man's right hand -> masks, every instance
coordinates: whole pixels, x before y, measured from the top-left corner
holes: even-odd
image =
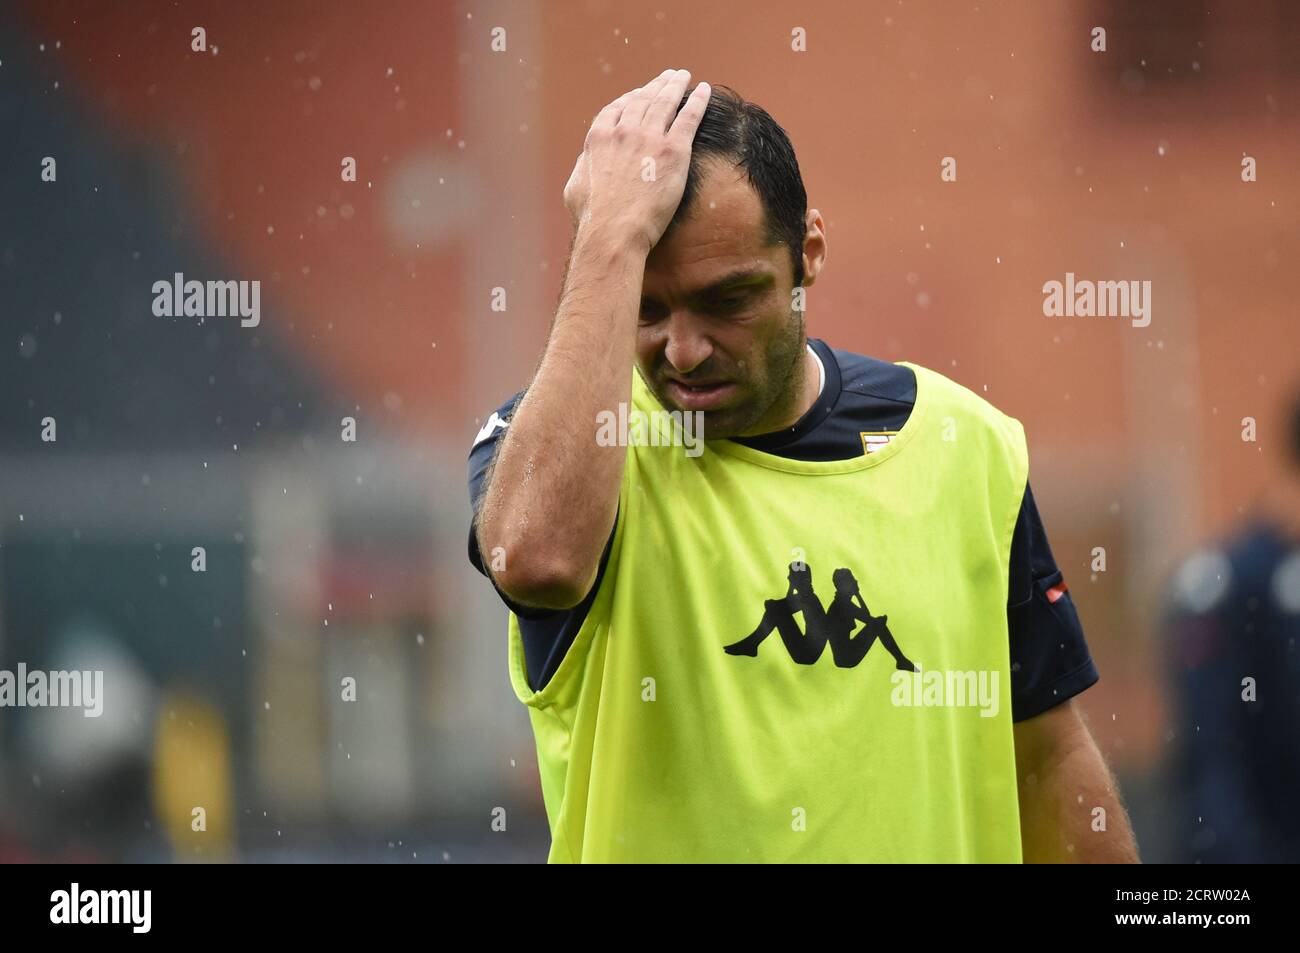
[[[667,228],[681,200],[684,191],[693,140],[712,91],[707,83],[699,83],[680,113],[675,111],[690,82],[689,70],[667,70],[644,86],[624,94],[601,110],[594,120],[563,194],[577,229],[589,224],[611,229],[614,234],[626,235],[648,254]]]
[[[711,93],[702,82],[677,113],[691,76],[686,71],[669,71],[606,106],[593,121],[581,156],[564,194],[577,226],[560,301],[542,359],[501,440],[476,519],[480,552],[504,557],[490,571],[499,590],[517,605],[559,611],[578,605],[595,585],[603,552],[614,531],[628,449],[596,439],[601,415],[630,403],[639,308],[647,256],[667,228],[683,196],[694,137]]]

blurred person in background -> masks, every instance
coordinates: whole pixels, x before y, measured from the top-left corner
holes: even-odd
[[[1295,862],[1300,860],[1300,664],[1300,396],[1298,390],[1290,411],[1289,464],[1287,478],[1268,487],[1256,512],[1234,535],[1195,552],[1180,567],[1173,580],[1165,622],[1166,647],[1172,664],[1175,711],[1175,860],[1183,862]]]
[[[5,752],[10,775],[0,798],[6,816],[0,820],[0,863],[19,861],[78,862],[136,862],[164,857],[164,846],[147,804],[153,760],[150,724],[158,703],[157,685],[113,625],[93,613],[80,613],[45,636],[52,649],[36,667],[57,671],[103,672],[104,695],[112,701],[89,719],[81,707],[2,709],[12,721],[14,746]]]

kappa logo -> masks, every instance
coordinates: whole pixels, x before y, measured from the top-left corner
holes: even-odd
[[[480,443],[487,439],[498,429],[506,429],[508,426],[508,421],[503,420],[498,413],[494,411],[479,431],[472,446],[476,446]]]
[[[810,665],[818,661],[829,643],[835,666],[842,668],[852,668],[858,665],[878,640],[893,657],[898,671],[915,672],[917,667],[902,652],[887,625],[887,616],[876,617],[871,614],[861,594],[858,582],[851,571],[845,568],[835,570],[832,577],[836,592],[829,606],[824,608],[813,588],[811,569],[807,563],[795,562],[789,566],[789,587],[784,598],[765,600],[763,616],[755,630],[745,638],[723,648],[730,655],[756,657],[760,646],[774,630],[778,632],[791,659],[797,664]],[[793,616],[797,614],[804,616],[802,631]],[[854,634],[860,622],[863,626]]]

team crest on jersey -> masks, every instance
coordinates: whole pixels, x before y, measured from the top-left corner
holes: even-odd
[[[892,439],[897,435],[898,431],[875,431],[873,432],[860,432],[864,454],[870,454],[879,451],[889,444]]]
[[[819,660],[829,644],[835,665],[841,668],[855,668],[878,641],[894,657],[897,670],[915,672],[917,667],[902,652],[887,625],[887,616],[873,617],[862,596],[857,580],[848,568],[836,569],[832,576],[835,592],[830,605],[825,607],[813,589],[811,568],[807,563],[795,562],[789,565],[789,586],[785,596],[765,601],[761,621],[748,636],[723,648],[730,655],[756,657],[760,647],[772,632],[777,632],[793,662],[809,666]],[[805,624],[801,630],[794,617],[797,613],[802,615]]]

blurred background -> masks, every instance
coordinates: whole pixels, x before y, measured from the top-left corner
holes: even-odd
[[[505,610],[466,558],[468,449],[487,415],[528,381],[554,308],[570,236],[561,193],[592,116],[608,101],[668,67],[684,67],[765,107],[791,134],[812,204],[828,222],[828,266],[808,300],[809,333],[844,349],[932,366],[1025,423],[1035,495],[1103,679],[1079,699],[1123,789],[1146,861],[1300,860],[1300,660],[1300,499],[1290,403],[1299,391],[1300,6],[1284,1],[1078,0],[1074,2],[682,2],[93,3],[10,0],[0,19],[0,668],[104,670],[105,712],[0,708],[0,860],[244,860],[539,861],[549,844],[529,724],[507,681]],[[1150,326],[1115,318],[1045,317],[1042,286],[1065,277],[1152,281]],[[185,279],[261,280],[261,322],[154,316],[152,284]],[[943,157],[957,159],[957,181],[940,181]],[[206,807],[206,832],[191,830],[195,804]],[[343,679],[356,679],[356,703],[342,700]]]

